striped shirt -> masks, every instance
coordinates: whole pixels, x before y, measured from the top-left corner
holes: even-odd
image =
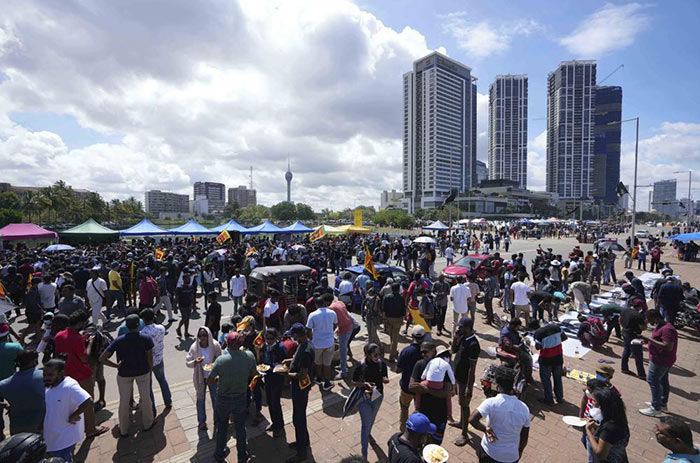
[[[536,330],[534,334],[536,345],[539,349],[539,363],[542,365],[561,365],[563,361],[562,336],[562,332],[558,325],[554,324],[548,324]]]

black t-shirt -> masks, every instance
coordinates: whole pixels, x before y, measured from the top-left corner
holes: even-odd
[[[469,375],[471,366],[471,362],[478,359],[480,351],[480,345],[478,340],[474,334],[460,340],[459,347],[454,359],[454,372],[456,380],[461,383],[467,383],[469,379]]]
[[[553,298],[553,295],[545,291],[536,291],[535,292],[531,294],[531,301],[536,305],[543,301],[546,302],[552,302]]]
[[[436,425],[439,428],[447,422],[447,399],[437,397],[429,393],[421,394],[420,407],[419,412],[427,416],[431,423]],[[417,362],[413,369],[412,378],[421,383],[421,376],[429,360],[423,359]],[[447,374],[445,374],[444,382],[449,382],[449,378]]]
[[[216,331],[218,331],[220,327],[220,322],[222,313],[222,309],[221,305],[217,302],[212,302],[206,312],[205,325],[209,326],[211,322],[210,328],[212,328]]]
[[[388,442],[389,463],[422,463],[423,461],[418,450],[413,447],[410,443],[400,438],[402,434],[400,432],[393,435]]]
[[[311,343],[307,342],[299,345],[295,353],[290,366],[290,372],[298,373],[303,369],[307,369],[309,376],[313,376],[313,370],[315,353]],[[298,381],[291,381],[292,388],[299,388]]]
[[[396,294],[392,293],[384,298],[382,302],[382,310],[386,317],[393,318],[403,318],[406,314],[406,306],[405,302],[403,298],[400,294]]]
[[[639,336],[642,332],[640,325],[644,324],[645,322],[644,316],[639,312],[631,308],[626,308],[621,311],[620,318],[620,322],[623,329],[623,335],[630,337]]]
[[[379,392],[383,394],[383,379],[388,376],[388,370],[386,364],[382,361],[377,362],[369,361],[366,359],[360,363],[353,373],[353,381],[360,382],[369,382],[374,384]]]

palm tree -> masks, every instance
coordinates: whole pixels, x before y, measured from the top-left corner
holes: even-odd
[[[23,213],[25,214],[28,221],[31,222],[33,217],[33,213],[39,211],[40,199],[40,194],[35,191],[28,190],[22,193],[20,197],[20,207]]]

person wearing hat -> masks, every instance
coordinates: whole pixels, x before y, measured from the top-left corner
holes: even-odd
[[[469,442],[468,435],[468,419],[470,415],[470,402],[473,395],[473,389],[475,378],[477,361],[481,351],[480,345],[475,333],[473,325],[473,320],[469,318],[462,318],[458,323],[457,333],[450,349],[454,355],[454,372],[456,379],[457,392],[460,409],[460,420],[457,422],[453,421],[448,424],[461,429],[461,436],[453,443],[460,447],[465,445]]]
[[[216,398],[214,403],[216,427],[216,446],[214,454],[215,461],[224,462],[230,451],[226,445],[229,434],[229,418],[233,416],[235,431],[238,462],[243,463],[247,462],[249,458],[245,422],[247,414],[247,393],[250,380],[257,375],[255,357],[252,352],[246,349],[242,350],[244,335],[236,331],[230,331],[226,338],[227,353],[216,358],[207,380],[207,386],[216,388]],[[209,332],[210,342],[214,342]]]
[[[125,334],[116,338],[106,349],[100,357],[100,362],[118,370],[117,379],[119,394],[119,419],[120,437],[127,437],[129,433],[129,428],[131,417],[131,409],[130,402],[132,397],[134,381],[136,382],[139,392],[141,407],[142,424],[144,432],[153,428],[154,416],[151,395],[151,374],[153,367],[153,360],[152,351],[154,344],[150,337],[139,332],[141,321],[137,314],[131,314],[126,317],[125,324],[129,331]],[[117,362],[110,360],[111,356],[117,352]]]
[[[430,437],[435,434],[437,430],[435,425],[431,423],[427,416],[421,413],[412,413],[406,420],[402,422],[403,431],[395,434],[388,440],[388,453],[389,463],[422,463],[421,451],[428,442]]]
[[[415,394],[421,394],[420,405],[416,404],[418,411],[424,414],[429,418],[431,423],[435,424],[437,429],[432,439],[436,444],[440,444],[443,438],[448,419],[448,404],[446,399],[452,395],[453,385],[450,381],[444,380],[442,389],[435,389],[428,387],[422,383],[424,370],[428,367],[428,363],[437,356],[437,347],[435,343],[431,341],[424,341],[421,346],[421,352],[424,357],[415,364],[411,377],[409,385],[409,390]]]
[[[396,372],[401,374],[400,383],[400,394],[399,398],[401,431],[404,431],[406,421],[409,415],[409,408],[415,397],[415,393],[411,392],[409,388],[410,379],[415,365],[418,361],[422,359],[421,345],[425,338],[426,331],[421,325],[414,325],[411,332],[412,343],[404,347],[398,357],[396,364]]]

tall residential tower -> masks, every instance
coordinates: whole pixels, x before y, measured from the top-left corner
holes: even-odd
[[[593,163],[594,167],[593,190],[593,197],[606,204],[618,204],[617,189],[620,178],[620,160],[622,120],[622,88],[618,86],[598,86],[595,90],[594,131],[595,143]]]
[[[504,179],[517,181],[520,188],[527,189],[527,175],[528,79],[528,75],[498,75],[490,86],[489,95],[489,180]]]
[[[568,61],[560,63],[557,69],[548,75],[547,100],[547,159],[546,188],[548,192],[557,193],[561,199],[587,199],[593,197],[594,138],[594,117],[596,89],[596,61]]]
[[[433,52],[413,63],[413,70],[403,74],[404,120],[403,159],[403,182],[404,200],[410,213],[420,208],[424,209],[438,207],[452,188],[465,192],[476,185],[476,78],[472,76],[470,68],[437,52]]]

